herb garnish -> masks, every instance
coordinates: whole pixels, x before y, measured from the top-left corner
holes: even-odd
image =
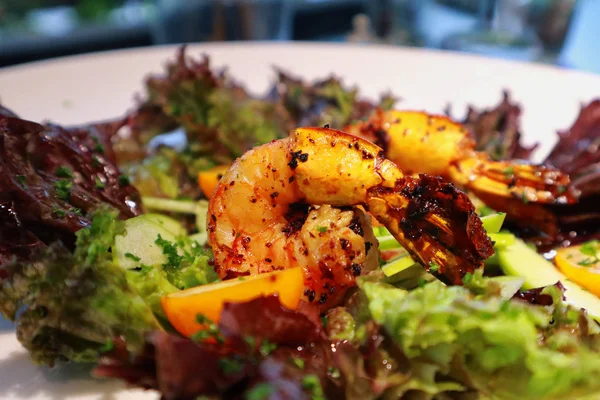
[[[598,255],[600,251],[600,242],[597,240],[593,240],[583,244],[580,248],[580,251],[583,255],[588,256],[585,260],[578,262],[578,265],[585,266],[590,266],[595,264],[599,262]]]
[[[64,179],[62,179],[55,182],[54,185],[57,197],[61,199],[61,200],[68,201],[70,196],[71,189],[73,185],[72,181]]]
[[[104,189],[105,187],[105,183],[100,179],[102,178],[96,177],[95,180],[95,187],[98,189]]]
[[[62,218],[66,216],[66,212],[63,210],[59,208],[55,207],[52,212],[53,216],[54,216],[57,218]]]
[[[67,166],[59,166],[56,170],[56,176],[63,178],[72,178],[74,177],[73,172],[71,168]]]
[[[155,243],[162,248],[163,254],[167,256],[167,262],[163,264],[163,267],[179,268],[182,261],[184,257],[179,255],[177,249],[177,245],[167,240],[163,239],[159,233]]]
[[[218,365],[222,372],[228,375],[234,374],[239,372],[243,369],[243,365],[240,361],[233,358],[222,358],[218,360]]]
[[[277,348],[276,344],[272,343],[268,340],[264,339],[261,343],[259,350],[259,351],[263,356],[267,356]]]
[[[196,319],[197,323],[203,326],[199,331],[192,335],[191,339],[197,342],[206,340],[211,338],[220,343],[224,343],[224,338],[221,333],[219,328],[213,321],[202,314],[197,314]]]
[[[514,175],[514,168],[511,166],[506,168],[503,171],[503,173],[507,179],[513,177]]]
[[[124,254],[125,257],[134,261],[137,262],[141,260],[141,258],[131,253],[128,252]]]
[[[27,186],[26,183],[26,179],[25,175],[17,175],[16,177],[20,184],[25,187]]]
[[[92,139],[93,140],[95,145],[94,147],[94,151],[103,154],[104,152],[104,146],[102,145],[97,137],[93,136]]]
[[[292,356],[291,361],[296,367],[300,369],[304,369],[305,363],[303,359],[298,357],[293,357]]]
[[[429,263],[430,272],[436,272],[440,269],[440,265],[432,261]]]
[[[249,391],[247,392],[246,397],[247,400],[264,400],[269,398],[273,394],[274,390],[272,385],[264,382],[256,385]]]
[[[118,178],[118,182],[121,187],[126,186],[130,184],[130,180],[128,176],[124,175],[120,175]]]
[[[324,395],[319,378],[313,374],[303,376],[302,381],[302,388],[307,391],[311,399],[316,400],[323,400],[325,399]]]

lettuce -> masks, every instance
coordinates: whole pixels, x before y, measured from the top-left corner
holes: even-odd
[[[51,365],[60,360],[83,362],[94,362],[115,336],[126,339],[129,349],[137,349],[143,345],[145,332],[161,328],[152,311],[128,282],[122,269],[114,264],[109,250],[114,242],[115,235],[122,231],[123,227],[117,216],[119,211],[102,207],[91,215],[91,226],[78,231],[76,247],[73,253],[60,243],[53,244],[36,255],[34,262],[27,263],[16,262],[8,266],[11,271],[10,278],[0,281],[0,312],[6,317],[17,322],[17,338],[29,352],[33,360],[38,363]]]
[[[368,306],[374,320],[380,323],[408,360],[430,368],[433,373],[450,377],[466,388],[477,389],[482,395],[498,399],[546,399],[579,398],[600,392],[600,381],[596,378],[600,370],[600,338],[598,327],[583,311],[573,309],[563,304],[560,289],[551,286],[544,291],[553,296],[554,305],[550,307],[535,306],[519,300],[506,300],[497,294],[491,283],[488,291],[481,290],[485,278],[481,278],[477,286],[479,290],[477,295],[466,287],[456,286],[448,287],[436,281],[409,292],[378,282],[363,280],[360,285],[368,300]]]

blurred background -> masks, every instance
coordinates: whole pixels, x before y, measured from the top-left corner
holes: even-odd
[[[560,65],[564,67],[600,73],[600,13],[600,0],[0,0],[0,67],[52,57],[104,50],[172,43],[212,41],[253,40],[350,42],[367,44],[382,43],[393,45],[448,49],[496,57]]]

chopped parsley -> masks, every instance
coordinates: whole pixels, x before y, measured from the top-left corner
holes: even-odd
[[[112,340],[112,339],[109,338],[98,350],[101,353],[106,353],[112,351],[114,348],[114,344]]]
[[[246,393],[246,400],[264,400],[269,398],[273,394],[274,390],[272,385],[268,383],[263,382],[256,385]]]
[[[305,364],[304,360],[298,357],[293,357],[292,359],[291,357],[291,361],[297,368],[301,369],[304,369]]]
[[[131,253],[128,252],[124,254],[126,258],[130,259],[136,262],[138,262],[142,259],[141,258]]]
[[[94,151],[103,154],[104,152],[104,148],[97,137],[92,137],[92,141],[93,140],[95,145],[94,147]]]
[[[69,213],[70,212],[76,215],[81,216],[82,214],[82,210],[79,208],[73,207],[69,209]]]
[[[243,368],[243,364],[239,360],[232,358],[221,358],[218,362],[219,369],[225,374],[228,375],[239,373]]]
[[[57,218],[62,218],[66,216],[66,212],[63,210],[55,207],[52,212],[52,215]]]
[[[127,186],[130,184],[130,180],[128,176],[124,175],[120,175],[118,178],[118,182],[121,187]]]
[[[57,218],[61,218],[65,217],[68,213],[81,216],[83,211],[79,208],[72,207],[67,210],[69,211],[65,211],[57,207],[55,207],[52,212],[53,216]]]
[[[203,326],[199,331],[192,335],[191,339],[197,342],[204,341],[211,338],[220,343],[224,343],[224,338],[221,333],[217,325],[211,320],[202,314],[197,314],[196,319],[197,323]]]
[[[272,343],[266,339],[262,341],[260,346],[259,351],[263,356],[267,356],[277,348],[276,344]]]
[[[528,193],[524,191],[521,196],[521,198],[522,202],[526,204],[529,203],[529,199],[527,194]]]
[[[483,205],[478,209],[478,213],[480,217],[486,216],[489,215],[496,213],[496,211],[489,207],[485,205]]]
[[[211,324],[213,323],[213,321],[203,314],[197,314],[196,317],[196,321],[197,323],[202,325]]]
[[[313,374],[303,376],[302,381],[302,388],[307,391],[311,399],[316,400],[325,400],[325,398],[321,385],[319,378]]]
[[[323,226],[318,226],[317,229],[318,232],[322,233],[326,233],[328,229],[327,227]]]
[[[25,187],[27,186],[26,183],[26,179],[25,175],[17,175],[16,177],[20,184]]]
[[[95,155],[93,155],[92,160],[92,166],[94,167],[98,167],[102,164],[99,158]]]
[[[429,263],[430,272],[436,272],[440,269],[440,265],[432,261]]]
[[[71,190],[73,185],[72,181],[64,179],[60,179],[54,183],[54,186],[57,197],[61,199],[61,200],[68,201],[70,196]]]
[[[511,165],[510,167],[508,167],[503,170],[503,174],[504,174],[506,178],[510,178],[514,176],[514,169]]]
[[[162,237],[159,233],[155,243],[162,248],[163,254],[167,256],[167,262],[163,264],[163,267],[179,268],[184,257],[179,255],[177,249],[177,244],[171,242],[162,238]]]
[[[328,374],[331,378],[335,379],[339,379],[341,376],[339,369],[334,367],[329,367],[328,370]]]
[[[73,172],[70,167],[66,166],[59,166],[56,170],[56,176],[63,178],[72,178],[74,177]]]
[[[423,278],[419,278],[418,283],[417,283],[419,288],[423,288],[427,283],[427,282],[428,281]]]
[[[579,262],[578,261],[578,265],[586,267],[588,267],[596,264],[600,260],[597,258],[586,258],[586,259]]]
[[[583,244],[580,248],[580,252],[587,257],[587,258],[579,262],[578,261],[578,265],[585,266],[590,266],[595,264],[599,262],[598,255],[600,251],[600,242],[597,240],[593,240]]]
[[[95,180],[95,187],[98,189],[103,189],[105,188],[105,184],[101,179],[100,177],[96,177]]]
[[[581,253],[588,256],[596,257],[596,256],[600,249],[600,242],[597,240],[593,240],[583,244],[580,249]]]
[[[253,336],[245,336],[244,339],[245,342],[250,348],[254,348],[256,344],[256,338]]]

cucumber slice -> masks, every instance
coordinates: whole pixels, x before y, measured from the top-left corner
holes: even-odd
[[[585,309],[590,317],[591,317],[600,323],[600,298],[582,288],[578,285],[565,277],[561,282],[565,289],[565,302],[573,306]]]
[[[507,300],[511,298],[520,290],[524,283],[524,279],[520,277],[510,276],[498,276],[489,278],[490,281],[494,282],[500,286],[500,295],[502,298]]]
[[[494,246],[496,250],[500,248],[504,248],[513,245],[515,242],[515,237],[513,234],[509,233],[489,233],[488,235],[493,242],[494,240]]]
[[[374,235],[377,237],[386,236],[390,236],[391,234],[387,228],[380,226],[376,226],[378,227],[373,227]]]
[[[187,231],[180,222],[174,219],[161,214],[150,213],[135,218],[139,218],[143,217],[149,221],[153,222],[167,230],[176,236],[187,236]]]
[[[204,233],[199,233],[189,236],[189,238],[192,242],[194,241],[201,245],[207,244],[208,238],[207,232],[202,232]]]
[[[205,233],[207,229],[207,220],[208,206],[208,202],[204,200],[200,200],[196,202],[195,215],[196,213],[196,227],[199,233]]]
[[[506,275],[523,277],[524,281],[523,288],[528,289],[536,288],[555,284],[558,281],[566,279],[555,267],[542,256],[520,239],[515,238],[515,243],[505,248],[498,249],[498,261],[502,269]]]
[[[182,228],[177,222],[167,217],[155,214],[146,214],[125,221],[125,234],[116,236],[113,251],[114,260],[116,264],[125,269],[133,269],[137,267],[141,264],[150,265],[164,264],[168,258],[163,254],[163,249],[155,243],[159,234],[164,239],[175,243],[180,236],[172,230],[178,228],[171,222],[174,222]]]
[[[505,274],[513,276],[518,276],[524,278],[523,289],[529,289],[552,285],[560,281],[565,289],[565,302],[575,307],[586,309],[589,315],[600,322],[600,298],[587,291],[568,279],[551,263],[520,239],[515,238],[515,244],[498,250],[498,259],[501,267]]]
[[[377,238],[379,243],[379,250],[385,250],[394,249],[402,247],[396,239],[391,235],[384,235],[386,236],[381,236]]]
[[[488,234],[493,233],[498,233],[500,230],[505,219],[506,215],[505,213],[496,213],[488,216],[480,217],[484,228]]]
[[[142,197],[143,203],[146,208],[166,212],[170,212],[188,214],[196,214],[196,224],[199,232],[205,232],[207,223],[206,222],[208,203],[206,200],[193,201],[189,200],[177,200],[153,197]]]
[[[191,214],[195,214],[196,208],[196,202],[189,200],[178,200],[154,197],[143,197],[142,201],[144,205],[147,209],[158,210],[167,212],[171,212]]]
[[[405,255],[382,266],[382,270],[385,276],[390,277],[410,268],[411,267],[416,264],[414,260],[408,255]],[[423,268],[419,265],[418,266],[419,268]]]

